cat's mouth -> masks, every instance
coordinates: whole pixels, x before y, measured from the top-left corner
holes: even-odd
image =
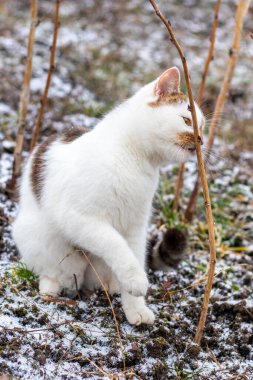
[[[190,153],[193,153],[196,149],[194,137],[193,133],[188,131],[186,132],[181,132],[177,134],[176,138],[175,145],[181,149]]]
[[[175,145],[183,150],[187,151],[191,153],[195,152],[196,148],[195,146],[187,146],[176,143],[175,144]]]

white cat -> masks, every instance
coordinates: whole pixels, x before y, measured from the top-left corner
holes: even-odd
[[[79,129],[71,130],[60,136],[51,138],[37,147],[31,155],[23,173],[21,187],[20,210],[13,227],[13,235],[24,262],[40,276],[40,293],[55,295],[60,293],[63,288],[75,289],[75,275],[79,287],[97,288],[101,286],[96,274],[81,251],[88,252],[88,256],[104,284],[111,293],[120,291],[124,310],[129,323],[137,325],[141,323],[153,324],[155,318],[153,313],[145,304],[144,297],[147,291],[148,283],[145,267],[146,230],[151,212],[152,200],[158,184],[159,168],[170,161],[185,161],[195,149],[188,98],[180,92],[180,72],[174,67],[164,72],[158,79],[140,89],[137,93],[105,116],[92,131],[85,133]],[[196,104],[198,124],[202,129],[204,122],[204,116]]]

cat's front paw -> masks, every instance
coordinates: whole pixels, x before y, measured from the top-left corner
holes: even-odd
[[[150,325],[154,323],[155,319],[155,315],[154,315],[153,311],[146,306],[142,306],[141,308],[131,308],[125,309],[125,312],[128,322],[133,325],[148,324]]]
[[[146,295],[149,283],[147,277],[147,276],[144,270],[140,268],[133,267],[126,271],[124,278],[120,279],[121,284],[125,291],[126,291],[132,295],[137,297],[140,296],[144,296]]]

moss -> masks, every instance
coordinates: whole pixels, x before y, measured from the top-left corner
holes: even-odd
[[[28,282],[32,284],[37,281],[37,276],[30,270],[27,267],[24,263],[19,262],[16,265],[13,269],[12,274],[15,279],[16,276],[19,280]]]
[[[15,309],[13,309],[13,313],[18,317],[22,317],[26,316],[28,312],[26,308],[23,306],[20,307]]]
[[[167,380],[168,378],[168,367],[165,361],[162,361],[158,359],[156,363],[153,365],[152,370],[153,379],[156,380]]]
[[[151,339],[146,342],[146,347],[149,354],[150,355],[153,357],[160,357],[165,354],[164,353],[168,347],[168,343],[163,337],[159,336],[160,337],[155,338],[151,340]]]
[[[192,343],[186,348],[186,353],[190,358],[197,359],[201,350],[201,348],[198,344]]]
[[[169,179],[164,176],[159,183],[159,186],[155,196],[155,206],[160,213],[161,217],[161,223],[166,225],[169,228],[177,227],[179,229],[183,231],[187,231],[187,224],[183,220],[182,215],[173,209],[173,201],[166,195],[174,193],[174,188],[175,184],[174,179]]]
[[[69,115],[79,113],[84,113],[84,106],[83,102],[73,102],[71,99],[70,101],[64,102],[62,108],[61,107],[62,115]]]
[[[86,107],[84,108],[84,112],[87,116],[91,117],[100,118],[102,117],[110,110],[111,106],[109,105],[103,105],[105,106],[90,107]]]
[[[34,358],[38,361],[40,365],[44,365],[46,361],[46,356],[44,352],[43,351],[43,350],[38,349],[34,351]]]
[[[38,323],[42,326],[43,326],[50,322],[50,320],[47,314],[44,314],[40,316],[39,317],[37,320]]]

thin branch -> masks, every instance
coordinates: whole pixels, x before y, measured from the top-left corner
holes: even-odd
[[[44,302],[51,303],[62,303],[68,305],[72,305],[72,306],[77,304],[77,301],[72,299],[64,298],[60,298],[48,296],[45,296],[42,298]]]
[[[217,126],[219,119],[224,107],[229,91],[230,86],[236,63],[237,63],[240,49],[241,33],[243,27],[243,23],[249,7],[251,0],[239,0],[236,13],[235,20],[235,25],[233,41],[232,47],[229,51],[229,55],[224,79],[222,85],[215,107],[214,114],[211,123],[210,128],[207,145],[209,151],[212,147]]]
[[[10,181],[8,185],[9,190],[13,190],[21,171],[22,155],[23,146],[26,123],[26,119],[29,102],[30,94],[30,82],[32,71],[33,48],[34,46],[36,25],[37,25],[38,4],[38,0],[31,0],[30,21],[30,27],[28,40],[27,55],[24,77],[21,95],[20,94],[19,110],[18,131],[16,140],[16,144],[14,152],[14,158],[12,170],[12,176]]]
[[[180,193],[183,186],[183,180],[185,168],[185,164],[183,163],[180,164],[180,165],[178,174],[177,179],[175,190],[174,200],[173,205],[173,210],[176,211],[178,210],[179,204]]]
[[[214,16],[211,33],[209,50],[208,53],[205,64],[204,71],[203,71],[201,83],[198,90],[197,99],[197,103],[200,104],[202,99],[205,87],[207,75],[208,73],[210,63],[213,58],[215,42],[216,38],[216,31],[218,24],[218,18],[221,2],[221,0],[217,0],[216,2]]]
[[[47,98],[50,85],[51,81],[52,73],[54,72],[55,66],[55,56],[57,39],[59,26],[59,16],[60,4],[60,0],[56,0],[56,4],[54,20],[54,28],[52,45],[50,48],[50,64],[49,68],[46,82],[42,97],[41,98],[41,103],[36,122],[33,132],[30,147],[30,151],[32,151],[38,139],[42,123],[43,116],[44,112],[47,102]]]
[[[119,344],[122,356],[123,366],[123,368],[124,372],[126,369],[126,365],[124,351],[124,345],[123,345],[120,333],[119,325],[112,303],[111,299],[107,290],[95,267],[94,266],[88,256],[84,250],[78,249],[78,252],[82,253],[94,272],[100,283],[105,293],[109,303],[113,316],[118,337]]]
[[[210,152],[212,148],[216,131],[217,129],[218,122],[222,113],[228,95],[231,82],[235,67],[238,59],[240,47],[241,33],[243,26],[244,19],[247,13],[251,0],[239,0],[236,12],[235,21],[234,33],[232,46],[229,51],[228,60],[226,66],[226,70],[224,78],[217,101],[215,107],[214,113],[212,118],[208,137],[207,146],[207,150]],[[198,177],[197,179],[187,207],[185,214],[185,220],[191,221],[193,217],[196,206],[197,198],[199,190],[199,186],[200,182]]]
[[[200,104],[201,102],[205,87],[207,75],[208,73],[210,63],[213,58],[214,50],[216,35],[216,31],[218,24],[218,17],[220,8],[221,0],[217,0],[216,2],[214,16],[211,33],[209,50],[208,53],[205,63],[204,70],[202,75],[202,79],[200,84],[197,96],[197,103]],[[176,186],[174,199],[173,210],[177,210],[179,205],[179,201],[181,190],[183,186],[183,179],[185,168],[185,163],[182,163],[179,168],[178,178]]]
[[[197,174],[197,176],[194,187],[189,200],[185,213],[184,217],[187,222],[191,222],[193,218],[196,207],[196,205],[198,197],[200,183],[199,174]]]
[[[196,151],[203,192],[205,203],[206,214],[208,226],[210,251],[210,259],[207,283],[205,290],[204,298],[199,322],[195,338],[196,343],[200,344],[205,325],[210,295],[214,276],[216,259],[214,225],[211,204],[208,186],[204,164],[204,160],[202,154],[200,142],[198,138],[198,127],[195,106],[192,91],[190,77],[187,62],[183,52],[175,36],[170,22],[165,19],[154,0],[149,0],[155,10],[157,15],[161,20],[165,26],[172,42],[175,46],[180,56],[182,62],[190,105],[190,109],[192,116],[195,143],[196,147]]]
[[[76,294],[79,300],[81,300],[81,296],[79,290],[77,279],[77,278],[76,274],[73,274],[75,283],[76,290]]]

